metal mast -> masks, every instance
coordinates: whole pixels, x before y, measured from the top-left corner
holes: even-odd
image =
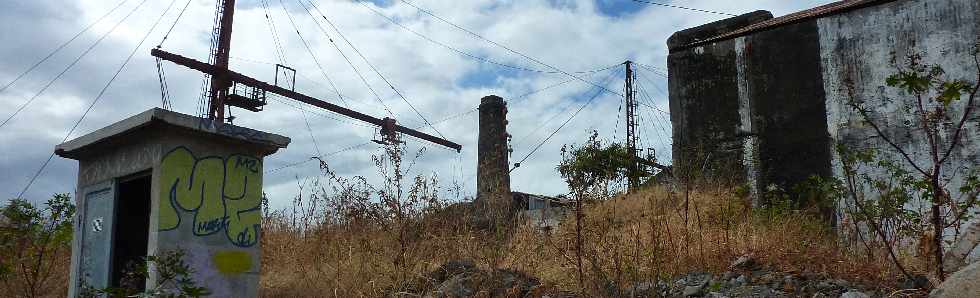
[[[636,117],[636,109],[638,105],[635,97],[636,93],[634,84],[636,78],[632,66],[632,61],[629,60],[624,63],[626,68],[625,92],[626,112],[626,141],[631,159],[628,165],[627,173],[629,190],[633,192],[639,185],[639,159],[637,145],[637,131],[638,127]]]
[[[225,99],[231,86],[231,82],[225,73],[228,69],[231,45],[232,31],[236,0],[223,0],[221,7],[218,40],[218,45],[215,54],[214,66],[220,71],[211,76],[209,103],[210,101],[209,116],[209,120],[225,122]]]

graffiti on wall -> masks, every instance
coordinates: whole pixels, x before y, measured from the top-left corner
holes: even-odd
[[[231,243],[240,247],[250,247],[258,243],[261,217],[262,184],[262,164],[259,158],[236,154],[225,157],[213,156],[198,158],[187,148],[178,147],[165,155],[160,166],[159,231],[173,230],[189,224],[195,236],[206,236],[223,232]]]

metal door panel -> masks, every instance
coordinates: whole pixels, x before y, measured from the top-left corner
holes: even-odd
[[[104,288],[109,286],[112,264],[111,265],[113,237],[115,200],[115,186],[112,181],[86,188],[84,192],[84,209],[82,225],[82,237],[80,253],[79,276],[82,285],[97,288]]]

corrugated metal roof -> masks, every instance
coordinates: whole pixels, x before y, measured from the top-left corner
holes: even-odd
[[[690,46],[700,45],[733,38],[786,25],[805,21],[830,15],[838,14],[853,10],[871,6],[894,2],[900,0],[844,0],[786,15],[761,22],[697,42],[689,45]]]

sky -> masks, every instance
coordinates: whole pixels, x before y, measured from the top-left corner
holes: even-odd
[[[445,137],[464,146],[461,153],[409,138],[405,148],[414,163],[408,175],[437,176],[444,190],[458,183],[466,196],[474,194],[478,116],[474,111],[482,97],[495,93],[508,101],[508,131],[513,137],[512,164],[540,147],[512,173],[512,190],[553,196],[568,191],[556,169],[563,144],[582,144],[594,129],[607,141],[622,141],[625,134],[621,97],[626,59],[636,62],[640,89],[639,127],[641,148],[653,148],[659,161],[670,163],[671,132],[666,90],[666,40],[673,32],[722,19],[728,16],[646,4],[628,0],[464,0],[376,0],[363,2],[342,0],[302,0],[239,0],[236,8],[230,68],[261,80],[274,81],[277,62],[296,69],[296,90],[379,118],[394,115],[400,124]],[[0,1],[0,89],[91,24],[95,24],[0,94],[0,121],[10,118],[0,129],[0,198],[16,198],[61,141],[78,137],[151,108],[163,106],[157,66],[149,51],[154,47],[207,61],[214,15],[215,0],[36,0]],[[381,181],[371,156],[382,153],[373,142],[377,129],[351,119],[271,95],[265,111],[258,113],[232,109],[236,125],[291,137],[290,147],[266,158],[264,189],[275,207],[284,207],[321,172],[316,162],[301,163],[318,154],[341,176],[363,176],[376,183]],[[778,16],[832,2],[827,0],[687,0],[658,2],[736,15],[764,9]],[[167,62],[162,63],[173,111],[193,115],[198,114],[202,74]],[[56,193],[74,193],[78,162],[54,156],[23,197],[38,202]],[[408,5],[409,2],[492,42],[484,40]],[[97,96],[131,53],[135,54],[101,96]],[[435,132],[418,114],[434,124]],[[79,127],[67,135],[80,118]]]

